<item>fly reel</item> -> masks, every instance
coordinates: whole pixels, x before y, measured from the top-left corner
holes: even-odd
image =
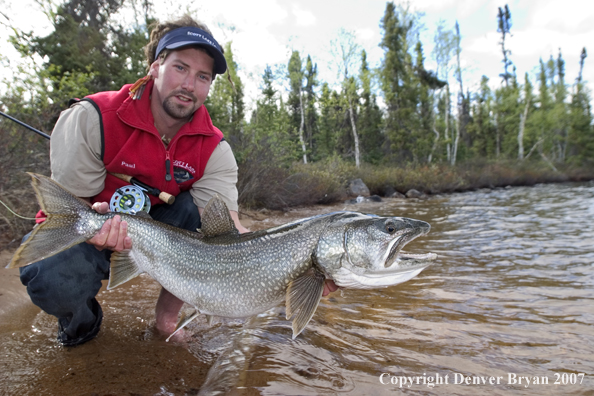
[[[135,214],[141,211],[148,213],[151,207],[151,202],[145,191],[138,187],[133,185],[127,185],[116,189],[110,201],[110,210],[113,212],[117,212],[131,214]]]

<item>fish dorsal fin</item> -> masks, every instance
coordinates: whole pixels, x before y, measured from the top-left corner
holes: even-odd
[[[113,252],[111,256],[111,261],[109,282],[107,288],[108,290],[116,287],[134,278],[143,272],[138,266],[131,255],[131,250],[119,252]]]
[[[291,282],[288,287],[286,294],[286,318],[289,319],[295,314],[292,325],[293,333],[292,339],[295,339],[305,327],[312,317],[317,308],[323,292],[325,277],[322,273],[314,268],[312,268],[303,275]]]
[[[230,215],[228,208],[222,199],[216,194],[208,202],[201,216],[201,232],[206,237],[212,237],[229,234],[239,234]]]

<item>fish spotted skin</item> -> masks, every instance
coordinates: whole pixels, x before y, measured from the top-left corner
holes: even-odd
[[[200,314],[235,318],[251,316],[265,311],[286,300],[288,319],[293,317],[293,339],[299,334],[314,314],[322,294],[325,279],[332,279],[340,286],[354,288],[384,287],[405,281],[415,276],[436,258],[435,254],[408,255],[401,252],[402,245],[429,231],[430,225],[421,221],[396,217],[381,217],[353,212],[338,212],[307,218],[263,231],[239,234],[223,201],[216,195],[206,206],[202,215],[202,229],[197,232],[182,230],[151,219],[149,215],[130,215],[123,213],[97,214],[87,202],[73,195],[47,176],[31,174],[33,187],[47,219],[35,228],[28,239],[15,253],[9,267],[21,267],[51,256],[90,238],[100,230],[104,222],[117,214],[128,223],[128,233],[133,242],[131,250],[112,253],[108,288],[113,288],[144,272],[148,273],[166,289],[180,299],[196,308],[196,314],[180,320],[176,332]]]

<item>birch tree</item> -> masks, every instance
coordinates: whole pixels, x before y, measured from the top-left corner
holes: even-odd
[[[358,103],[355,103],[357,92],[357,81],[351,74],[351,70],[356,68],[356,63],[361,50],[359,45],[355,41],[355,36],[353,32],[347,31],[341,28],[338,39],[333,42],[333,50],[340,59],[339,68],[343,78],[342,89],[347,102],[349,117],[352,133],[354,148],[355,164],[358,169],[360,166],[360,150],[359,137],[355,117],[355,113]]]
[[[465,131],[469,116],[468,100],[464,93],[462,74],[462,70],[460,58],[461,50],[461,37],[458,23],[456,20],[455,29],[455,51],[457,64],[456,71],[456,78],[459,84],[458,101],[457,105],[458,121],[456,124],[456,134],[454,139],[450,161],[451,165],[455,165],[456,161],[459,141],[461,135],[465,135]]]
[[[437,77],[446,83],[444,91],[441,92],[441,97],[445,100],[444,107],[444,140],[446,147],[446,158],[449,163],[451,159],[450,118],[450,91],[449,80],[452,69],[451,61],[455,52],[456,44],[456,38],[454,32],[446,28],[444,20],[440,20],[437,26],[434,38],[434,47],[432,52],[432,56],[437,65],[436,72]],[[431,162],[440,138],[440,133],[435,122],[433,129],[435,136],[434,144],[427,162]]]
[[[518,160],[524,160],[524,146],[526,123],[530,107],[533,102],[532,84],[530,83],[528,73],[525,74],[524,95],[524,107],[523,111],[520,116],[520,122],[518,134]]]

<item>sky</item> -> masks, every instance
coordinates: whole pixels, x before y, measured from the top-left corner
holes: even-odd
[[[246,101],[249,109],[257,95],[265,66],[286,65],[293,50],[298,50],[304,60],[309,54],[317,65],[319,80],[327,82],[338,88],[337,62],[332,50],[332,44],[341,29],[354,33],[358,45],[367,52],[370,66],[379,66],[384,52],[379,46],[382,35],[380,24],[386,8],[386,2],[377,0],[302,0],[298,1],[278,0],[219,0],[215,1],[153,0],[156,13],[161,21],[178,16],[187,10],[210,27],[215,38],[221,43],[231,41],[234,58],[240,69],[238,73],[246,87]],[[527,71],[535,86],[540,57],[546,62],[550,56],[556,58],[560,48],[566,65],[565,82],[572,86],[578,74],[580,53],[584,46],[593,56],[586,58],[583,76],[591,92],[594,92],[594,50],[587,45],[594,42],[594,7],[585,7],[586,0],[511,0],[507,2],[491,0],[413,0],[409,4],[411,10],[423,13],[421,20],[424,26],[419,37],[423,45],[427,69],[434,70],[436,66],[431,56],[436,25],[442,19],[447,28],[453,28],[457,20],[460,26],[464,88],[476,92],[481,76],[486,74],[493,89],[500,85],[503,68],[497,23],[498,8],[508,4],[512,17],[511,37],[506,39],[506,47],[512,51],[510,57],[521,84]],[[31,30],[37,35],[48,34],[52,28],[34,0],[0,0],[0,23],[6,24],[8,16],[11,23],[25,30]],[[0,50],[5,55],[12,50],[6,43],[8,30],[0,25]],[[124,21],[134,22],[130,11],[119,16]],[[1,72],[5,74],[15,67],[13,62],[10,66],[2,65]]]

